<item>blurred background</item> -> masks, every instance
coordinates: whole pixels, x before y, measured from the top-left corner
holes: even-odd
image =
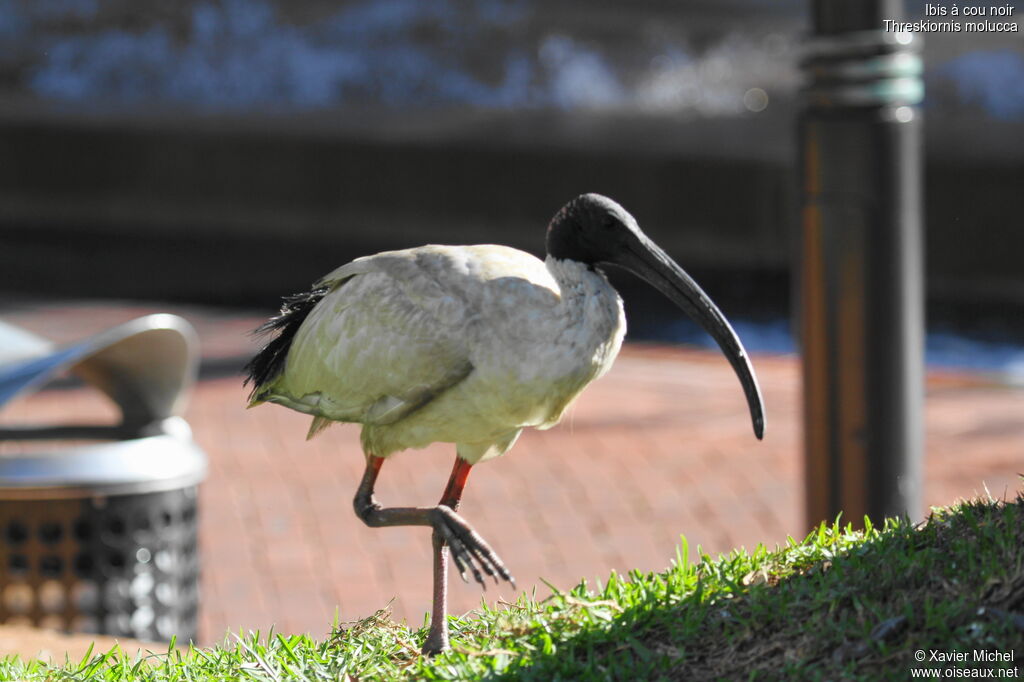
[[[630,526],[595,528],[600,494],[562,500],[581,517],[576,535],[600,537],[599,548],[537,556],[526,584],[667,564],[679,532],[695,535],[714,551],[802,532],[798,506],[797,377],[790,320],[791,278],[798,224],[796,115],[798,111],[800,42],[808,28],[808,3],[795,0],[436,0],[233,0],[162,3],[131,0],[0,0],[0,316],[62,342],[153,309],[180,311],[198,326],[204,343],[203,374],[189,418],[212,461],[211,481],[203,488],[205,639],[240,626],[324,630],[334,607],[355,618],[397,596],[395,612],[417,624],[428,603],[427,539],[404,530],[366,531],[348,517],[359,465],[354,429],[334,429],[303,451],[303,420],[272,407],[246,414],[236,372],[255,344],[244,333],[288,295],[354,256],[427,243],[503,243],[541,254],[545,224],[565,201],[587,190],[611,195],[718,300],[749,349],[765,358],[770,417],[778,429],[763,471],[740,487],[698,461],[702,455],[742,468],[751,447],[739,392],[723,369],[727,426],[672,423],[671,412],[708,394],[679,392],[658,362],[708,363],[705,357],[634,348],[624,357],[640,383],[624,381],[580,411],[576,434],[614,461],[617,424],[642,425],[664,454],[693,445],[677,489],[662,491],[666,506],[635,513],[664,523],[657,535],[639,537]],[[928,480],[934,505],[994,481],[1011,485],[1024,432],[1016,418],[1024,376],[1024,235],[1019,218],[1024,179],[1024,48],[1019,33],[931,33],[925,36],[925,230],[931,387],[949,401],[929,417],[929,472],[941,457],[946,471]],[[631,341],[705,344],[697,329],[635,280],[612,275],[627,301]],[[530,437],[507,459],[525,462],[491,539],[508,560],[516,532],[534,536],[541,521],[514,520],[526,491],[553,466],[534,452],[558,450]],[[388,499],[422,487],[425,502],[439,494],[449,460],[440,454],[429,462],[435,482],[421,483],[411,456]],[[992,476],[953,480],[957,456],[973,447],[997,453]],[[624,472],[567,466],[566,477],[598,474],[606,491]],[[479,594],[468,589],[453,595],[453,607],[472,608]],[[22,415],[69,397],[33,396]],[[628,394],[634,401],[634,422],[611,408]],[[465,510],[472,520],[482,504],[469,485]],[[908,18],[921,18],[924,2],[907,3]],[[643,484],[622,504],[642,506]],[[559,534],[550,528],[541,547],[556,547]],[[417,559],[404,566],[401,557],[413,545]],[[682,504],[692,524],[671,515]],[[716,479],[731,492],[713,494]]]
[[[754,317],[768,309],[777,321],[787,305],[794,218],[795,132],[799,39],[807,26],[807,3],[791,0],[641,1],[623,10],[620,3],[508,0],[343,2],[248,0],[181,2],[172,6],[112,0],[1,0],[0,10],[0,197],[0,290],[8,294],[121,297],[267,306],[348,258],[374,251],[426,243],[500,242],[540,253],[545,222],[566,199],[584,191],[603,191],[626,205],[654,237],[736,306],[731,313]],[[1000,325],[1019,314],[1024,291],[1024,233],[1014,225],[1024,168],[1024,58],[1018,33],[929,33],[925,42],[927,101],[927,261],[931,319],[936,331],[976,331],[997,340]],[[677,333],[636,321],[633,331],[645,337]],[[923,3],[911,2],[908,15],[919,17]],[[786,343],[769,331],[764,343]]]

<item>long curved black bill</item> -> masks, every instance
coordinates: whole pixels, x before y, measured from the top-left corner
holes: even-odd
[[[642,238],[629,248],[618,254],[610,263],[625,268],[648,282],[676,304],[714,338],[732,366],[743,388],[751,415],[754,433],[758,439],[762,439],[765,426],[764,406],[759,386],[747,352],[725,316],[694,280],[659,247],[645,236],[638,235]]]

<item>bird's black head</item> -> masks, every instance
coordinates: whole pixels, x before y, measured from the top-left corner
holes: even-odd
[[[747,399],[755,433],[761,439],[764,428],[764,411],[762,397],[748,356],[734,330],[719,309],[688,274],[659,247],[641,231],[635,219],[615,201],[597,194],[584,194],[566,204],[553,218],[547,231],[547,252],[551,257],[561,260],[572,260],[588,265],[608,264],[620,267],[646,280],[686,312],[714,338],[732,365],[739,378]]]
[[[618,255],[628,250],[635,250],[646,238],[640,230],[635,219],[621,206],[613,200],[598,194],[588,193],[575,198],[560,209],[550,222],[547,233],[547,253],[558,260],[572,260],[589,265],[604,263],[616,263]]]

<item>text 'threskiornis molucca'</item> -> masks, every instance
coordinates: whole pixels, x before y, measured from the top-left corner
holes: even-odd
[[[313,416],[309,437],[335,421],[362,424],[361,440],[367,467],[354,499],[355,512],[369,527],[419,525],[433,528],[434,588],[431,627],[422,651],[433,654],[447,647],[446,595],[448,550],[465,580],[467,567],[482,585],[484,574],[513,581],[502,560],[456,511],[472,465],[508,452],[524,427],[551,428],[583,389],[609,369],[620,349],[626,326],[622,301],[599,267],[617,265],[646,280],[696,320],[719,344],[741,381],[758,439],[764,434],[764,411],[758,384],[744,347],[719,309],[684,271],[640,230],[634,218],[616,202],[594,193],[575,198],[556,213],[547,230],[547,256],[544,262],[525,252],[498,245],[450,246],[432,245],[358,258],[321,278],[310,292],[286,299],[282,311],[259,329],[277,334],[247,365],[248,381],[252,383],[251,405],[273,402]],[[374,485],[385,458],[400,450],[424,447],[435,442],[455,443],[457,456],[449,481],[437,507],[383,507],[374,499]]]

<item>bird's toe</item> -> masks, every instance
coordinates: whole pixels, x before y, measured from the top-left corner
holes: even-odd
[[[439,507],[437,527],[449,546],[453,560],[463,580],[467,581],[466,573],[467,567],[477,582],[486,590],[485,574],[498,582],[499,577],[515,585],[514,579],[499,556],[477,532],[463,519],[457,513],[446,507]]]

